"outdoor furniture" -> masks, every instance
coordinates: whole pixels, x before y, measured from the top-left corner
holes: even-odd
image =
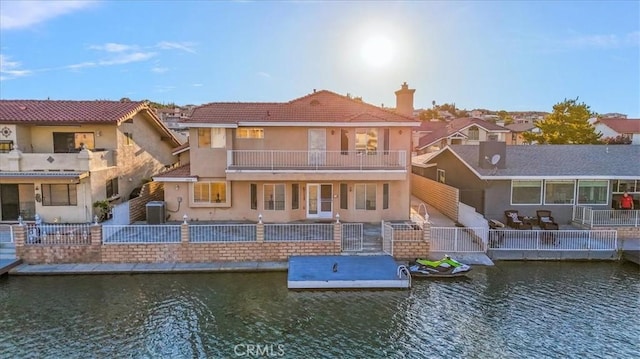
[[[517,210],[505,210],[504,212],[507,222],[507,226],[517,229],[532,229],[532,224],[528,223],[523,220],[524,217],[520,216]]]
[[[538,223],[541,229],[546,230],[558,230],[559,228],[558,224],[556,223],[554,219],[551,215],[551,211],[549,210],[537,210],[536,213],[538,219]]]

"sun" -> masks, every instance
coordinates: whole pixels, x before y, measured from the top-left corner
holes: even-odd
[[[367,39],[363,44],[361,50],[361,55],[366,64],[372,67],[378,68],[383,67],[389,64],[393,58],[393,44],[387,37],[381,36],[375,36]]]

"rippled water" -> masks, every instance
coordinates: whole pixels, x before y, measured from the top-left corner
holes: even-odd
[[[316,358],[423,358],[440,357],[501,358],[545,358],[587,357],[640,358],[640,272],[636,265],[618,263],[504,262],[492,268],[476,268],[467,280],[423,280],[414,282],[414,288],[408,291],[289,291],[286,287],[286,273],[178,274],[41,277],[12,277],[0,279],[0,358],[102,358],[125,357],[135,358],[172,357],[198,358],[271,357]]]

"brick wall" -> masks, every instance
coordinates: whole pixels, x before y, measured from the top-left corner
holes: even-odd
[[[146,220],[146,204],[151,201],[164,201],[164,191],[163,184],[159,182],[149,182],[143,185],[139,197],[134,198],[129,201],[129,209],[130,223]]]
[[[413,260],[416,258],[423,258],[427,256],[429,250],[430,226],[426,222],[423,230],[402,230],[396,229],[394,230],[393,253],[394,258],[402,260]]]
[[[418,198],[436,209],[448,217],[454,220],[458,221],[458,211],[459,193],[458,189],[447,185],[415,174],[411,174],[411,189],[412,195]]]

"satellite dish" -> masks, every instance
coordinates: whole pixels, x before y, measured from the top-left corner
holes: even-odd
[[[495,166],[500,161],[501,157],[499,154],[494,154],[491,158],[491,164]]]

